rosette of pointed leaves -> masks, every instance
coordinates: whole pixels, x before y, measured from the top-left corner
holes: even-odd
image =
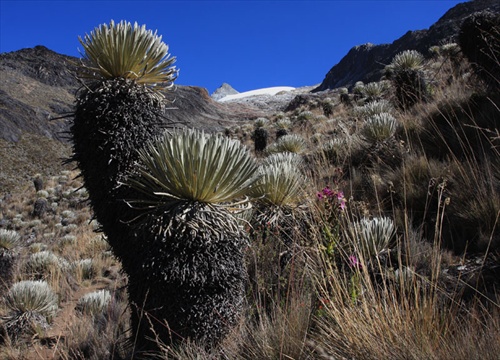
[[[111,295],[109,291],[105,289],[100,290],[85,294],[78,301],[76,307],[77,310],[84,314],[93,315],[97,315],[104,312],[111,300]]]
[[[388,89],[388,84],[384,81],[380,81],[382,82],[371,82],[363,86],[361,90],[360,90],[366,101],[369,102],[380,100]]]
[[[57,296],[45,281],[21,281],[13,285],[5,297],[5,304],[10,310],[17,314],[21,314],[27,312],[36,312],[44,316],[48,319],[52,318],[58,310],[58,298]]]
[[[380,252],[389,248],[396,236],[396,229],[393,220],[387,217],[375,217],[372,219],[365,218],[353,223],[349,230],[347,235],[353,242],[354,251],[361,253],[365,260],[367,260],[373,256],[377,256]]]
[[[424,69],[425,60],[422,54],[415,50],[406,50],[396,55],[390,64],[385,69],[387,77],[391,79],[395,88],[398,105],[402,108],[407,108],[424,99],[428,96],[427,81]]]
[[[2,327],[8,335],[11,341],[15,342],[23,336],[33,336],[42,329],[48,329],[49,325],[58,309],[58,297],[45,281],[22,281],[14,284],[4,298],[5,305],[9,309],[9,313],[3,317]]]
[[[21,235],[14,230],[0,229],[0,280],[1,278],[0,287],[0,296],[8,289],[12,282],[14,278],[15,264],[18,258],[18,253],[16,250],[20,243]]]
[[[121,78],[134,80],[138,83],[142,83],[150,85],[162,84],[162,88],[171,86],[177,75],[177,70],[172,65],[175,61],[175,57],[171,57],[168,52],[168,47],[156,33],[146,29],[145,25],[141,26],[124,21],[116,24],[111,20],[110,24],[102,24],[90,33],[78,38],[84,49],[84,59],[81,78],[110,79]]]
[[[139,150],[139,176],[130,179],[129,185],[148,196],[150,198],[134,202],[143,204],[149,207],[162,207],[182,201],[188,201],[215,204],[229,203],[244,196],[255,181],[254,175],[256,168],[256,164],[250,156],[247,149],[238,141],[219,135],[210,135],[198,130],[185,129],[168,132],[163,136],[152,141],[144,148]]]
[[[299,155],[292,153],[276,153],[266,158],[258,170],[259,177],[255,185],[250,191],[250,195],[256,199],[260,203],[282,207],[292,207],[300,203],[303,195],[302,191],[306,182],[306,177],[299,171],[303,160]]]
[[[358,117],[365,119],[367,119],[377,114],[384,113],[392,113],[394,110],[392,105],[386,100],[381,100],[377,101],[370,102],[362,106],[354,107],[354,114]]]
[[[424,58],[422,54],[415,50],[406,50],[396,55],[389,66],[386,70],[390,71],[409,70],[419,70],[423,68]]]
[[[134,168],[138,155],[137,150],[160,133],[166,124],[164,98],[159,90],[170,88],[178,73],[173,66],[174,59],[168,55],[168,46],[161,41],[161,37],[141,26],[123,22],[116,24],[112,21],[109,25],[101,25],[81,40],[85,51],[79,76],[84,85],[76,95],[75,115],[71,131],[74,155],[71,160],[76,162],[81,171],[92,209],[116,257],[121,261],[123,270],[129,277],[128,289],[131,306],[131,331],[138,336],[135,340],[136,349],[158,351],[158,344],[149,339],[154,337],[148,321],[134,305],[143,304],[146,297],[151,301],[155,301],[156,292],[150,292],[151,285],[145,282],[148,278],[142,263],[149,250],[150,240],[154,235],[142,232],[139,240],[137,231],[128,224],[138,215],[124,200],[143,196],[135,190],[122,185]]]
[[[376,114],[371,117],[366,121],[361,130],[361,133],[365,140],[372,144],[386,140],[395,135],[398,124],[396,120],[391,114],[387,113],[379,113],[381,114]]]
[[[15,231],[14,230],[0,229],[0,249],[10,250],[19,245],[20,240],[21,236]]]
[[[283,152],[289,152],[298,154],[303,153],[306,149],[307,145],[305,140],[301,136],[294,134],[288,134],[290,135],[285,135],[279,138],[277,141],[267,148],[267,153],[271,154]]]

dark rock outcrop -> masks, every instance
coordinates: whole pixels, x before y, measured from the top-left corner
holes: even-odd
[[[496,0],[475,0],[456,5],[444,14],[436,23],[426,30],[409,31],[391,44],[384,44],[380,45],[366,44],[353,47],[342,60],[329,71],[320,86],[312,90],[315,92],[342,87],[351,87],[358,81],[368,82],[380,80],[384,67],[390,63],[395,55],[405,50],[416,50],[426,55],[431,46],[447,42],[456,42],[460,27],[464,19],[476,12],[488,9],[493,12],[500,12],[500,3]]]

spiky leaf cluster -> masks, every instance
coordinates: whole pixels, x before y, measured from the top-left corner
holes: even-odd
[[[184,129],[166,133],[162,136],[148,143],[146,147],[138,151],[140,167],[138,171],[139,175],[130,179],[129,185],[151,198],[142,202],[147,206],[160,207],[181,201],[199,202],[216,204],[221,203],[231,202],[244,196],[254,181],[254,176],[256,165],[245,147],[239,142],[220,135],[210,135],[198,130]]]
[[[156,33],[146,29],[145,25],[141,26],[124,21],[116,24],[111,20],[110,24],[102,24],[90,33],[79,39],[84,49],[84,59],[81,77],[101,80],[121,78],[133,80],[140,83],[170,87],[177,76],[177,71],[172,65],[175,61],[174,57],[169,56],[168,47]]]
[[[282,152],[289,152],[299,154],[303,153],[307,147],[306,141],[301,136],[294,134],[288,134],[290,135],[285,135],[281,137],[273,144],[267,148],[267,152],[270,154]]]
[[[460,52],[460,46],[456,43],[446,43],[439,46],[433,46],[429,48],[429,52],[438,56],[441,56],[449,58],[453,58],[457,56]]]
[[[43,274],[47,272],[52,271],[59,268],[63,265],[63,261],[56,255],[50,251],[41,251],[30,255],[29,259],[26,263],[26,267],[28,271],[32,273]]]
[[[102,289],[104,290],[100,290],[85,294],[77,301],[76,309],[84,314],[95,315],[102,313],[106,308],[111,300],[111,295],[108,290]]]
[[[424,56],[417,51],[413,50],[406,50],[396,55],[390,65],[385,68],[387,77],[391,79],[395,88],[396,96],[398,104],[401,108],[409,108],[418,102],[426,99],[429,95],[427,86],[428,84],[424,70]]]
[[[278,120],[275,125],[277,129],[283,129],[287,130],[291,127],[292,123],[289,118],[282,118]]]
[[[425,59],[422,54],[415,50],[406,50],[397,54],[393,59],[390,65],[386,67],[386,70],[389,74],[404,70],[422,70]]]
[[[362,97],[365,85],[362,81],[359,81],[355,83],[353,89],[352,88],[353,94],[357,97]],[[346,90],[345,93],[348,93],[348,89],[346,88],[341,88]]]
[[[1,229],[0,230],[0,249],[10,250],[19,245],[20,239],[20,234],[13,230]]]
[[[314,117],[314,113],[308,110],[306,110],[301,112],[300,112],[297,117],[297,120],[302,121],[312,120]]]
[[[255,128],[259,128],[264,127],[269,123],[269,120],[266,118],[264,118],[260,117],[262,118],[257,118],[254,123]]]
[[[389,101],[385,100],[376,101],[370,102],[362,106],[357,106],[359,107],[354,108],[354,114],[360,118],[367,119],[377,114],[384,113],[392,113],[394,110],[392,106]]]
[[[84,279],[90,279],[95,276],[96,272],[94,262],[92,259],[83,259],[76,261],[73,265],[75,270],[79,272],[83,280]]]
[[[246,236],[234,211],[238,211],[239,200],[246,194],[255,181],[256,166],[247,149],[240,143],[222,136],[205,134],[201,131],[184,129],[173,131],[149,143],[139,154],[138,175],[131,178],[128,183],[145,196],[137,201],[131,201],[132,206],[142,207],[142,220],[133,225],[138,233],[141,254],[139,262],[142,269],[141,281],[130,281],[131,294],[144,294],[149,289],[162,289],[161,296],[150,296],[143,304],[152,316],[166,320],[175,337],[192,338],[210,345],[219,342],[236,322],[242,308],[244,271],[243,260],[243,251],[246,241]],[[155,329],[162,339],[169,339],[172,333],[160,324]],[[133,302],[140,304],[142,298],[132,298]]]
[[[331,116],[333,113],[334,108],[334,104],[333,101],[324,99],[326,100],[322,102],[322,104],[323,114],[327,117]]]
[[[365,218],[353,223],[349,231],[348,235],[354,243],[354,250],[360,252],[366,260],[367,259],[378,254],[383,250],[389,249],[396,235],[396,231],[394,223],[389,217],[375,217],[372,219]]]
[[[394,136],[397,129],[397,121],[391,114],[387,113],[381,113],[374,115],[367,120],[361,130],[361,134],[365,140],[372,144],[389,139],[390,137]]]
[[[167,53],[168,49],[155,34],[140,27],[123,22],[117,25],[112,22],[110,26],[102,25],[81,41],[86,50],[82,73],[85,86],[77,95],[74,121],[71,130],[74,153],[73,157],[82,173],[84,181],[95,216],[106,235],[113,252],[122,262],[122,266],[129,278],[128,292],[131,304],[144,304],[145,299],[154,302],[156,297],[163,298],[162,291],[151,292],[141,261],[148,261],[146,254],[156,235],[145,230],[140,233],[129,224],[137,215],[137,211],[129,206],[124,200],[145,197],[141,193],[122,184],[133,171],[138,155],[137,150],[159,134],[167,121],[163,116],[163,96],[156,90],[170,86],[176,75],[175,68],[171,67],[173,60]],[[147,339],[153,337],[148,319],[138,315],[134,307],[131,312],[132,333],[137,334],[137,348],[158,350],[157,345]],[[158,318],[162,325],[165,318],[159,313]],[[167,341],[167,335],[161,339]]]
[[[341,159],[345,155],[348,144],[346,140],[341,138],[335,138],[328,141],[322,144],[320,149],[321,153],[327,160],[332,161],[337,161]]]
[[[242,252],[246,239],[238,218],[234,213],[239,200],[253,183],[256,166],[245,147],[241,143],[219,135],[209,135],[197,130],[176,130],[150,142],[139,154],[139,174],[130,179],[129,184],[144,194],[144,200],[132,201],[133,206],[146,206],[143,218],[136,229],[145,236],[138,238],[148,245],[143,247],[141,258],[144,272],[142,282],[152,289],[162,289],[162,297],[150,297],[146,303],[148,309],[162,309],[152,313],[168,322],[170,328],[175,330],[178,335],[203,341],[209,344],[219,341],[235,323],[241,309],[244,273]],[[165,339],[170,336],[165,328],[161,326],[155,330],[163,334]],[[136,293],[135,288],[142,286],[137,282],[132,282],[132,294]],[[138,303],[142,299],[132,299]]]
[[[291,153],[278,153],[269,156],[259,168],[259,173],[260,177],[250,193],[257,201],[269,205],[277,206],[281,207],[285,206],[292,207],[298,205],[301,201],[303,196],[302,191],[306,182],[306,178],[300,171],[300,167],[302,160],[298,155]]]
[[[56,313],[58,309],[58,298],[57,296],[50,287],[46,281],[31,281],[27,280],[16,283],[11,287],[5,298],[5,304],[11,311],[19,315],[26,312],[36,312],[44,316],[48,319],[52,318]]]
[[[365,85],[360,89],[362,96],[366,99],[365,101],[369,102],[373,101],[380,100],[389,88],[386,82],[382,81],[380,82],[371,82]]]

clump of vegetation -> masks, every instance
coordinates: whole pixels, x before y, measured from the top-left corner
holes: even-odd
[[[362,96],[364,101],[367,102],[377,101],[382,100],[385,95],[389,89],[389,87],[386,81],[379,82],[373,82],[366,84],[359,88],[359,91]]]
[[[364,119],[367,119],[375,115],[383,113],[393,113],[394,109],[390,102],[385,99],[378,101],[374,101],[366,104],[362,106],[354,107],[354,113],[355,115]]]
[[[0,295],[4,293],[10,286],[14,278],[15,269],[18,258],[18,253],[17,249],[19,246],[21,237],[19,233],[14,230],[0,229],[0,280],[1,278],[0,287]]]
[[[0,249],[5,250],[11,250],[18,246],[20,242],[20,234],[16,231],[14,230],[0,229]]]
[[[289,134],[289,131],[292,125],[292,123],[289,118],[281,118],[276,121],[275,125],[277,130],[276,131],[276,140],[277,140],[282,137]]]
[[[76,307],[77,310],[84,314],[95,316],[103,313],[106,309],[108,305],[111,300],[111,293],[107,290],[99,290],[83,295],[78,301]]]
[[[72,158],[81,170],[85,187],[88,191],[90,203],[97,219],[106,235],[113,252],[120,260],[124,270],[129,276],[129,299],[136,308],[132,313],[132,326],[138,337],[137,347],[141,352],[158,347],[147,339],[152,337],[148,320],[141,314],[149,309],[142,308],[145,297],[154,298],[158,293],[149,291],[148,277],[137,260],[136,244],[144,241],[138,239],[139,234],[129,226],[128,222],[137,216],[123,199],[140,198],[139,194],[127,186],[121,185],[133,171],[138,155],[137,150],[159,133],[163,119],[164,97],[158,90],[171,88],[178,72],[173,65],[175,58],[169,56],[167,45],[156,34],[142,26],[123,21],[117,24],[112,21],[108,24],[102,24],[80,40],[84,49],[84,60],[81,65],[79,75],[86,85],[77,95],[74,120],[71,129],[74,153]]]
[[[396,55],[390,65],[386,66],[386,75],[392,82],[394,86],[396,95],[397,103],[401,108],[409,108],[418,102],[424,100],[429,96],[428,85],[428,81],[424,70],[425,64],[425,60],[422,54],[414,50],[406,50]]]
[[[329,99],[325,99],[322,103],[323,114],[327,117],[329,117],[333,114],[334,108],[334,104],[332,100],[328,98]]]
[[[371,117],[364,123],[361,133],[364,139],[373,144],[382,141],[386,140],[392,137],[396,133],[397,127],[397,121],[391,114],[387,113],[379,113],[381,114],[376,114]]]
[[[352,223],[352,226],[349,232],[349,236],[351,236],[355,251],[359,253],[363,259],[369,259],[390,248],[393,244],[396,234],[396,229],[392,220],[392,219],[385,217],[375,217],[371,219],[364,218],[358,221]]]
[[[494,89],[500,88],[500,80],[498,76],[500,69],[499,61],[500,57],[500,14],[488,11],[483,11],[469,16],[462,24],[459,35],[459,44],[462,51],[471,63],[479,76]]]
[[[45,281],[22,281],[14,284],[4,298],[5,303],[10,312],[2,324],[5,331],[10,340],[14,341],[24,335],[32,335],[36,333],[38,329],[47,329],[58,309],[58,297]]]
[[[303,153],[306,149],[306,143],[304,139],[299,135],[295,134],[286,135],[281,137],[274,143],[270,145],[267,149],[267,153],[270,154],[284,152],[289,152],[297,154]]]
[[[269,135],[268,130],[264,127],[268,124],[269,120],[265,118],[258,118],[255,122],[255,129],[253,133],[252,138],[254,141],[254,148],[257,153],[265,151],[267,144]]]

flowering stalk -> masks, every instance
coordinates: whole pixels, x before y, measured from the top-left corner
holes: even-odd
[[[322,233],[324,241],[324,250],[328,257],[333,259],[336,246],[340,236],[340,217],[346,206],[346,201],[343,192],[331,189],[328,185],[320,191],[316,193],[317,203],[321,210],[319,212],[322,218]]]

